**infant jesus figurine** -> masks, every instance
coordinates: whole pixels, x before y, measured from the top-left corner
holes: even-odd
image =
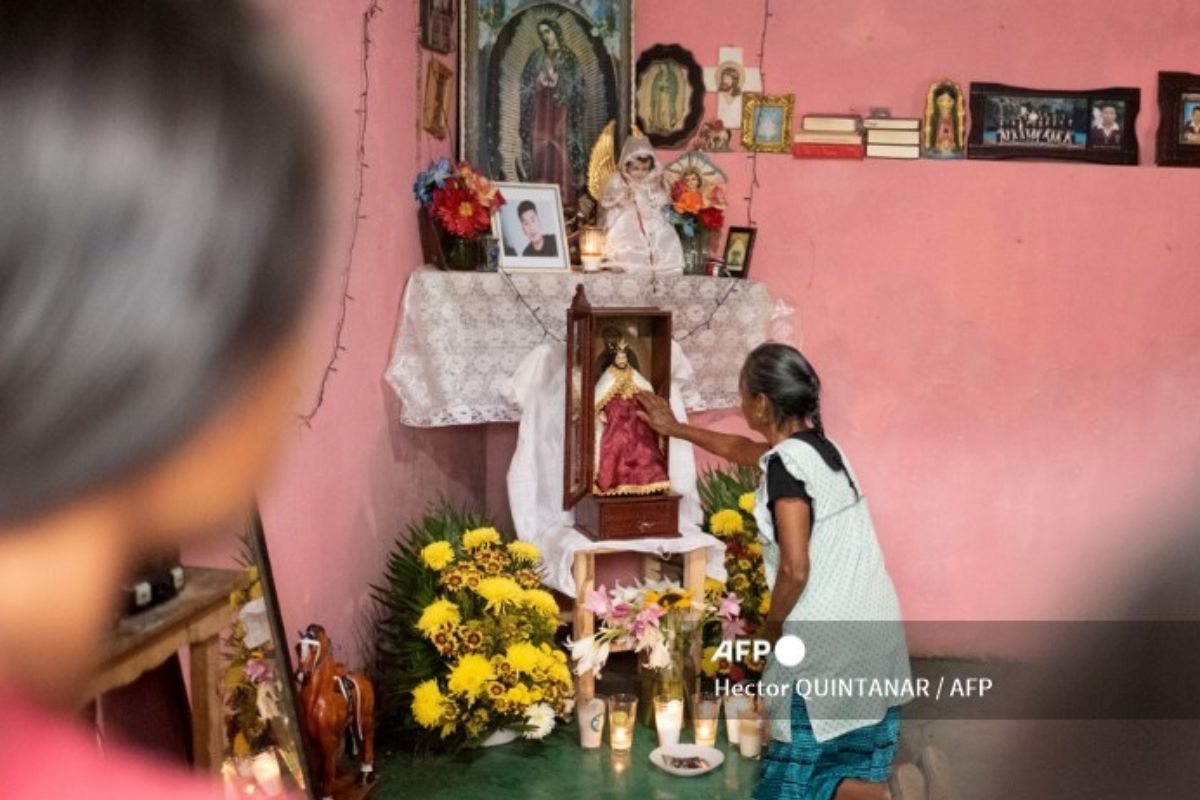
[[[652,146],[644,136],[634,135],[627,139],[622,150],[618,170],[609,180],[601,199],[606,231],[604,261],[631,271],[683,271],[683,251],[677,232],[667,219],[666,211],[671,202],[662,184],[662,173]]]
[[[613,350],[606,352],[602,359],[608,364],[597,381],[595,391],[595,474],[593,495],[645,495],[670,491],[670,483],[666,456],[655,431],[637,415],[641,407],[637,397],[638,392],[654,390],[651,384],[631,363],[627,343],[622,338]]]

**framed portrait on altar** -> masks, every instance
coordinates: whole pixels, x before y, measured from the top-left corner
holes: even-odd
[[[642,408],[638,395],[647,391],[669,400],[671,379],[672,313],[655,308],[592,308],[581,284],[568,311],[564,449],[564,509],[576,509],[576,527],[594,540],[678,536],[678,494],[671,491],[669,471],[669,438],[659,436],[637,414]]]
[[[573,212],[587,186],[588,161],[593,145],[611,119],[621,137],[631,128],[632,68],[631,35],[633,0],[463,0],[460,15],[459,80],[459,157],[469,161],[496,180],[557,184],[565,209]]]
[[[507,271],[564,271],[570,268],[569,256],[562,204],[558,186],[553,184],[496,183],[506,202],[492,215],[493,235],[498,241],[498,268]]]
[[[1157,132],[1156,161],[1157,166],[1178,166],[1195,167],[1200,166],[1200,75],[1180,72],[1160,72],[1158,78],[1159,127]]]

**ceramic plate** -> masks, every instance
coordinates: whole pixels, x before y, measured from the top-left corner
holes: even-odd
[[[715,769],[723,763],[725,757],[723,752],[714,747],[702,746],[694,744],[676,744],[678,745],[661,746],[653,750],[650,754],[650,761],[656,766],[669,773],[680,776],[695,776],[702,775]],[[705,762],[704,766],[694,767],[672,764],[676,759],[699,759]]]

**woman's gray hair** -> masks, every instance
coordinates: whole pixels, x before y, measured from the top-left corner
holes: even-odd
[[[295,329],[312,283],[320,219],[317,135],[309,104],[256,17],[234,0],[41,0],[0,4],[0,526],[25,519],[114,483],[166,455],[196,433]]]

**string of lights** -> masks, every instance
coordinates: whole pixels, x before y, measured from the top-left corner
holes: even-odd
[[[337,363],[342,352],[346,350],[343,344],[343,336],[348,314],[349,303],[354,300],[350,293],[351,276],[360,225],[366,217],[362,212],[365,189],[365,171],[368,166],[366,158],[366,134],[368,122],[370,83],[369,61],[372,41],[371,34],[371,22],[382,10],[377,0],[370,0],[362,16],[361,87],[358,106],[355,112],[358,117],[355,175],[355,191],[352,206],[351,232],[342,274],[341,291],[335,327],[332,351],[325,365],[313,403],[307,412],[298,415],[299,421],[309,428],[324,403],[328,384],[337,369]]]

